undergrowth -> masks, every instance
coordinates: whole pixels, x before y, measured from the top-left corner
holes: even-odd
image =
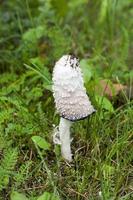
[[[131,28],[132,24],[133,5],[131,0],[74,0],[70,1],[62,0],[39,0],[35,1],[29,0],[23,1],[1,1],[0,10],[0,123],[0,200],[45,200],[49,199],[56,200],[62,199],[83,200],[131,200],[133,197],[133,165],[132,167],[133,153],[132,140],[133,134],[133,118],[132,85],[133,78],[132,61],[132,46],[131,41],[133,32]],[[55,62],[61,55],[70,53],[74,53],[80,58],[87,92],[97,111],[94,115],[89,118],[74,124],[71,131],[73,139],[72,144],[72,149],[74,156],[73,162],[69,164],[62,159],[59,146],[54,146],[52,139],[52,135],[55,127],[58,123],[59,117],[56,113],[51,87],[52,83],[52,70]],[[128,96],[125,90],[120,94],[110,99],[105,95],[102,96],[96,88],[104,78],[111,86],[113,83],[125,85],[129,88]]]

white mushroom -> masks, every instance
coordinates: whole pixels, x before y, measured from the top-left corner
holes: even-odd
[[[53,94],[55,101],[57,111],[61,117],[59,126],[58,135],[59,139],[57,143],[61,143],[61,149],[62,155],[66,160],[71,161],[72,161],[72,157],[70,145],[71,141],[70,136],[70,128],[72,124],[72,122],[86,118],[87,116],[92,114],[95,110],[91,104],[89,98],[86,93],[86,88],[85,90],[82,74],[79,63],[79,61],[75,56],[71,55],[65,55],[60,58],[58,62],[56,62],[53,72]],[[57,141],[56,138],[56,134],[53,141]]]

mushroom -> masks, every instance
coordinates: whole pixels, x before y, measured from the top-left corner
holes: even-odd
[[[70,132],[70,128],[73,122],[83,119],[92,114],[95,110],[90,101],[89,98],[86,93],[86,89],[85,89],[81,70],[80,68],[79,59],[72,55],[64,55],[57,61],[54,67],[52,81],[53,79],[53,94],[57,111],[61,117],[58,130],[54,135],[53,139],[55,143],[57,143],[61,145],[61,152],[63,157],[70,162],[71,160],[72,162],[72,156],[70,144],[71,143]]]

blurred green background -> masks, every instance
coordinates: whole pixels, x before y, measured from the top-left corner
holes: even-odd
[[[87,58],[93,67],[97,69],[101,76],[110,77],[118,76],[124,78],[125,73],[129,76],[129,70],[132,70],[132,44],[131,44],[133,32],[132,26],[133,24],[132,16],[133,18],[132,0],[74,0],[70,1],[64,0],[38,0],[34,1],[30,0],[22,1],[12,0],[14,1],[1,1],[0,12],[0,66],[1,72],[8,71],[15,71],[20,72],[24,70],[23,63],[27,62],[31,62],[31,58],[37,59],[41,60],[46,67],[53,66],[54,63],[62,54],[71,52],[82,58]]]

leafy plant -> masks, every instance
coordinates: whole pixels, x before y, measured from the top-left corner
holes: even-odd
[[[35,144],[36,145],[40,147],[41,149],[45,150],[49,150],[50,146],[51,145],[47,142],[46,141],[45,139],[39,136],[32,136],[31,140],[32,138],[32,140]]]

